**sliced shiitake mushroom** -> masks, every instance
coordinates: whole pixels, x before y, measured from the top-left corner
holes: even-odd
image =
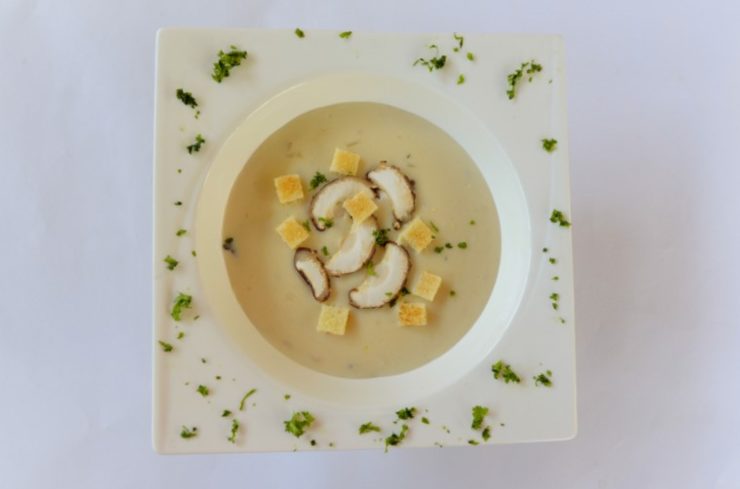
[[[320,302],[326,301],[329,297],[331,291],[330,284],[330,279],[324,267],[323,263],[319,258],[317,253],[311,249],[302,247],[295,250],[294,259],[294,266],[299,274],[309,286],[315,299]]]
[[[368,277],[363,283],[349,292],[349,301],[352,306],[358,308],[376,308],[381,307],[396,298],[405,284],[411,265],[408,252],[401,246],[393,242],[388,242],[385,247],[385,253],[381,261],[374,266],[373,274]]]
[[[375,238],[374,233],[378,228],[377,220],[372,216],[359,223],[354,223],[349,233],[342,243],[339,250],[330,258],[325,267],[329,274],[333,276],[339,276],[355,272],[363,267],[372,257],[375,249]]]
[[[401,223],[408,221],[412,215],[415,207],[415,194],[413,190],[414,182],[407,177],[399,168],[382,161],[378,167],[368,172],[367,177],[371,182],[388,196],[391,202],[395,219],[394,226],[395,229],[400,229]]]
[[[369,182],[361,178],[350,176],[346,176],[335,179],[323,186],[314,196],[311,202],[309,211],[313,225],[317,230],[322,231],[330,227],[337,206],[342,202],[361,192],[368,192],[371,196],[376,197],[373,189]]]

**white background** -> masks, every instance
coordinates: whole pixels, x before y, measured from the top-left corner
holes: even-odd
[[[740,488],[740,88],[740,2],[698,1],[479,1],[466,4],[430,0],[197,2],[192,0],[103,2],[92,0],[1,0],[0,5],[0,359],[0,488],[246,487],[335,488],[393,487],[630,488]],[[158,26],[199,26],[322,28],[386,31],[531,32],[563,33],[567,49],[575,247],[580,433],[574,441],[554,444],[393,451],[170,457],[154,455],[150,444],[151,189],[154,38]]]

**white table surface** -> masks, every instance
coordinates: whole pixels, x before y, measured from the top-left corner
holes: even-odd
[[[221,2],[132,0],[128,2],[3,0],[0,4],[0,211],[3,233],[0,243],[0,488],[284,487],[323,488],[405,487],[628,488],[740,488],[740,138],[740,6],[739,2],[625,1],[472,2],[462,7],[451,1],[241,1]],[[293,27],[367,30],[555,32],[565,35],[567,49],[575,248],[580,432],[575,441],[551,444],[394,451],[169,457],[154,455],[150,441],[152,118],[154,35],[164,25]]]

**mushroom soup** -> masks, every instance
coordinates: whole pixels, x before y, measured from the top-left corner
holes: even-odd
[[[230,249],[224,251],[231,286],[247,317],[270,343],[288,357],[309,368],[340,377],[363,378],[392,375],[419,367],[449,350],[474,324],[489,299],[497,273],[500,251],[499,223],[492,196],[478,169],[465,151],[442,130],[415,115],[386,105],[370,103],[345,103],[317,109],[297,117],[270,136],[249,159],[232,188],[223,227],[224,239],[233,238]]]

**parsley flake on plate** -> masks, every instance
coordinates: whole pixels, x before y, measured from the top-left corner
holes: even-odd
[[[290,420],[284,421],[285,431],[292,434],[297,438],[304,434],[306,430],[311,426],[315,419],[308,411],[300,411],[293,414]]]
[[[218,51],[218,59],[213,65],[212,79],[220,84],[223,80],[223,79],[230,76],[231,69],[240,65],[242,61],[246,59],[249,54],[245,51],[241,51],[234,45],[230,45],[231,50],[227,53],[222,50]]]
[[[207,397],[208,396],[210,392],[207,386],[203,385],[198,385],[197,389],[196,389],[199,394],[203,397]]]
[[[472,420],[471,429],[478,430],[482,428],[483,422],[485,417],[489,412],[489,408],[483,406],[477,405],[472,408]]]
[[[170,352],[173,350],[173,346],[172,345],[161,340],[158,341],[158,342],[162,348],[163,351],[166,352]]]
[[[445,66],[447,57],[444,55],[439,56],[439,49],[436,44],[432,44],[427,47],[435,51],[435,56],[429,59],[419,58],[413,63],[413,67],[419,64],[427,68],[429,72],[442,69]]]
[[[396,411],[397,418],[401,420],[406,420],[413,419],[417,411],[418,410],[414,407],[407,407]]]
[[[185,309],[190,309],[192,305],[192,296],[183,293],[179,293],[174,302],[171,312],[171,316],[176,322],[181,320],[182,311]]]
[[[193,96],[192,93],[184,91],[181,87],[176,90],[176,95],[177,99],[181,101],[183,104],[192,108],[197,108],[198,104],[196,100]]]
[[[239,408],[240,411],[244,410],[246,400],[254,394],[255,394],[257,390],[256,388],[253,388],[247,392],[240,401]]]
[[[552,371],[548,370],[533,377],[534,381],[536,386],[552,387]]]
[[[197,427],[187,428],[189,427],[183,426],[180,434],[181,438],[186,439],[192,438],[197,436]]]
[[[407,424],[403,424],[399,434],[393,433],[385,439],[385,452],[389,451],[388,450],[389,446],[396,446],[400,444],[404,440],[409,429]]]
[[[169,255],[167,255],[163,261],[166,263],[168,271],[169,270],[173,270],[178,266],[179,262],[175,259]]]
[[[534,74],[542,71],[542,66],[533,60],[522,63],[518,69],[508,75],[507,76],[508,88],[506,92],[507,96],[510,100],[516,97],[518,85],[525,76],[526,75],[530,83],[533,79]]]
[[[543,139],[541,140],[543,149],[549,153],[551,153],[556,150],[557,146],[557,142],[558,143],[556,139]]]
[[[310,189],[313,190],[320,186],[321,184],[326,182],[327,181],[327,177],[322,173],[317,171],[314,175],[310,181]]]
[[[295,28],[294,33],[298,38],[305,38],[305,33],[302,29],[298,28]]]
[[[359,428],[359,434],[364,434],[372,432],[380,432],[381,428],[371,422],[369,422],[362,424]]]
[[[230,436],[226,439],[230,442],[235,444],[236,440],[239,428],[239,423],[237,419],[232,419]]]
[[[455,52],[459,52],[462,48],[464,44],[464,37],[461,35],[456,34],[458,33],[453,33],[453,38],[458,42],[458,46],[454,47],[453,50]]]
[[[513,382],[516,383],[520,383],[521,381],[520,377],[512,370],[510,365],[506,363],[501,360],[493,364],[492,367],[493,377],[498,380],[500,379],[507,383]]]
[[[339,34],[339,37],[343,39],[349,39],[352,35],[352,31],[344,31]]]
[[[560,210],[554,209],[550,217],[550,222],[558,224],[562,227],[570,227],[571,223],[567,219],[564,213]]]
[[[196,152],[199,152],[202,146],[206,141],[201,134],[197,134],[195,138],[195,142],[192,144],[187,146],[187,150],[189,154],[192,154]]]

